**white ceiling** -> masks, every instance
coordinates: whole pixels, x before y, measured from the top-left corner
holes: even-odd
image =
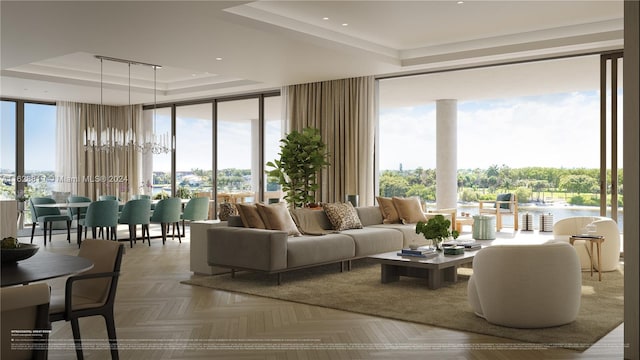
[[[455,1],[104,1],[3,1],[1,5],[0,96],[39,100],[58,100],[101,103],[101,65],[95,54],[160,65],[157,75],[157,102],[194,99],[274,89],[284,85],[358,76],[400,74],[622,48],[623,1],[465,1],[462,5]],[[443,73],[430,77],[427,88],[417,79],[398,86],[422,86],[415,94],[420,99],[452,98],[463,99],[481,93],[490,97],[488,89],[514,91],[514,85],[580,86],[588,80],[580,69],[593,59],[581,62],[559,61],[544,69],[534,66],[517,76],[509,67],[491,70]],[[102,100],[105,104],[154,103],[153,68],[139,65],[131,67],[131,88],[127,64],[103,62]],[[455,86],[451,76],[465,84]]]

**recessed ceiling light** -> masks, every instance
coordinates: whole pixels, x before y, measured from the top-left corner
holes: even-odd
[[[215,60],[220,61],[224,59],[220,57],[216,57]]]
[[[342,27],[343,25],[344,27],[348,26],[348,23],[342,23]]]
[[[197,75],[194,73],[192,73],[191,76],[194,77]]]
[[[329,20],[329,17],[323,17],[322,19],[326,21],[327,20]]]
[[[464,1],[457,1],[457,4],[464,4]]]

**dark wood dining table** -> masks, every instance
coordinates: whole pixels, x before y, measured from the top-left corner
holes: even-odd
[[[40,251],[30,258],[13,263],[3,263],[0,270],[1,287],[25,284],[79,273],[91,269],[94,265],[92,261],[83,257],[68,255],[57,254],[46,251]]]

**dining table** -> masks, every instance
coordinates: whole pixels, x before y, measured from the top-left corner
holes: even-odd
[[[77,256],[59,254],[46,251],[40,251],[30,258],[16,262],[6,263],[2,263],[0,271],[0,277],[1,287],[17,285],[25,285],[30,283],[79,273],[91,269],[94,265],[92,261],[83,257]]]

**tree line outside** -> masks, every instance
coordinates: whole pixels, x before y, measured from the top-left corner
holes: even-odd
[[[511,168],[505,165],[493,165],[486,169],[459,169],[457,174],[459,201],[464,202],[474,202],[480,200],[495,200],[497,193],[516,192],[519,203],[541,203],[562,201],[572,205],[599,206],[600,198],[599,178],[600,174],[600,169],[576,168],[572,169],[539,167]],[[427,202],[435,202],[436,186],[436,170],[419,168],[411,170],[403,170],[401,166],[399,170],[385,170],[381,172],[379,182],[380,196],[390,197],[395,196],[416,196]],[[618,199],[619,206],[623,206],[623,170],[619,168],[618,173],[619,194]],[[607,175],[610,179],[610,170]]]

